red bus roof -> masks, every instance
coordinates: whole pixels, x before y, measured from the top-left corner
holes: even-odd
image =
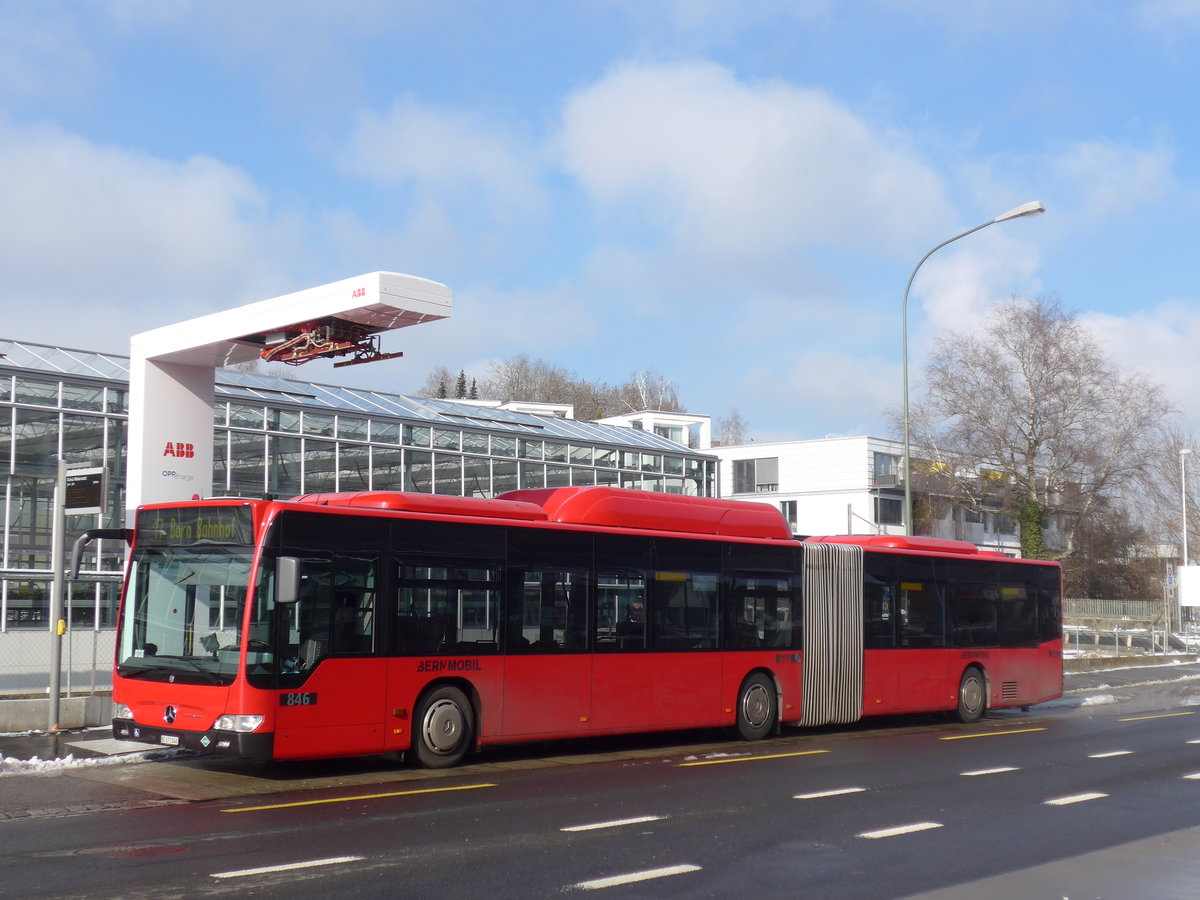
[[[411,512],[421,514],[561,523],[597,527],[631,528],[667,532],[790,541],[794,540],[787,522],[775,507],[761,503],[721,500],[597,486],[582,486],[535,490],[522,490],[505,493],[494,499],[468,498],[455,496],[379,491],[311,494],[292,497],[292,502],[314,505]]]
[[[601,527],[625,527],[674,532],[778,540],[793,540],[790,528],[778,509],[765,503],[724,500],[597,486],[512,491],[501,495],[499,499],[534,504],[544,509],[550,521]]]
[[[416,493],[377,491],[326,493],[302,495],[292,498],[292,502],[316,505],[413,512],[440,515],[533,521],[544,521],[548,518],[544,509],[532,504],[502,500]]]

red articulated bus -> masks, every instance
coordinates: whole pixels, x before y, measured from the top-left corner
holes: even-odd
[[[517,491],[492,499],[381,492],[306,495],[289,501],[214,499],[139,508],[122,600],[114,680],[115,738],[265,759],[307,759],[404,752],[431,768],[455,765],[476,748],[494,743],[723,726],[752,741],[776,733],[779,726],[848,723],[867,715],[945,710],[970,723],[991,707],[1026,706],[1060,696],[1062,689],[1061,576],[1055,563],[1007,559],[960,542],[884,536],[793,539],[783,518],[769,505],[594,487]]]

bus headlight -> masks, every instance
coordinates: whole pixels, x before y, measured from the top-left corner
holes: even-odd
[[[263,715],[231,715],[227,714],[219,717],[215,724],[215,729],[229,731],[237,733],[247,733],[254,732],[263,723]]]
[[[112,714],[113,718],[133,719],[133,715],[131,710],[127,705],[120,703],[114,703]]]

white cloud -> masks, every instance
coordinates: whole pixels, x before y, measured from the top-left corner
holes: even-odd
[[[940,180],[898,137],[880,134],[825,92],[774,81],[755,83],[740,82],[729,70],[710,62],[673,65],[625,65],[567,99],[559,143],[563,166],[580,181],[606,213],[627,224],[645,218],[673,243],[730,260],[752,258],[807,243],[849,250],[909,248],[912,237],[949,218]]]
[[[1200,426],[1200,368],[1194,364],[1196,349],[1200,344],[1200,304],[1189,301],[1169,301],[1148,309],[1121,316],[1095,312],[1080,314],[1080,321],[1092,329],[1126,373],[1142,373],[1164,386],[1170,398],[1196,429]]]
[[[6,275],[0,293],[5,300],[5,333],[118,351],[126,334],[266,296],[282,281],[280,260],[296,249],[286,220],[272,219],[265,197],[244,173],[205,156],[176,163],[116,147],[97,145],[49,126],[16,128],[0,121],[0,195],[5,196],[5,215],[0,218],[0,263]]]
[[[973,330],[982,324],[992,306],[1013,296],[1035,296],[1041,291],[1037,276],[1040,258],[1035,240],[1005,233],[1004,229],[1022,229],[1021,220],[990,226],[988,232],[967,236],[962,242],[940,250],[925,263],[918,272],[909,297],[910,346],[917,348],[917,356],[938,333],[948,330],[961,332]],[[917,331],[918,313],[923,313],[924,322]]]
[[[1158,32],[1170,39],[1177,38],[1181,29],[1194,30],[1200,27],[1200,0],[1146,0],[1134,6],[1135,19],[1150,30]]]
[[[0,8],[0,99],[9,103],[17,100],[71,97],[85,93],[97,77],[94,55],[77,22],[70,16],[41,6],[10,5]]]
[[[511,127],[475,114],[431,108],[407,96],[396,101],[388,112],[381,115],[367,110],[359,114],[345,151],[344,164],[349,171],[388,185],[414,184],[418,191],[444,197],[467,198],[484,205],[496,218],[525,217],[545,203],[538,182],[538,151],[512,133]]]
[[[1151,205],[1171,196],[1177,188],[1173,172],[1176,154],[1167,146],[1158,146],[1147,149],[1100,141],[1086,141],[1064,148],[1050,160],[1050,175],[1061,192],[1071,214],[1084,220],[1100,221],[1128,214],[1130,210]]]

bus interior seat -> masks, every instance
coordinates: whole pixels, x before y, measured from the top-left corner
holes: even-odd
[[[303,669],[310,669],[314,667],[325,654],[325,641],[309,638],[302,642],[299,649],[299,658],[300,664]]]

